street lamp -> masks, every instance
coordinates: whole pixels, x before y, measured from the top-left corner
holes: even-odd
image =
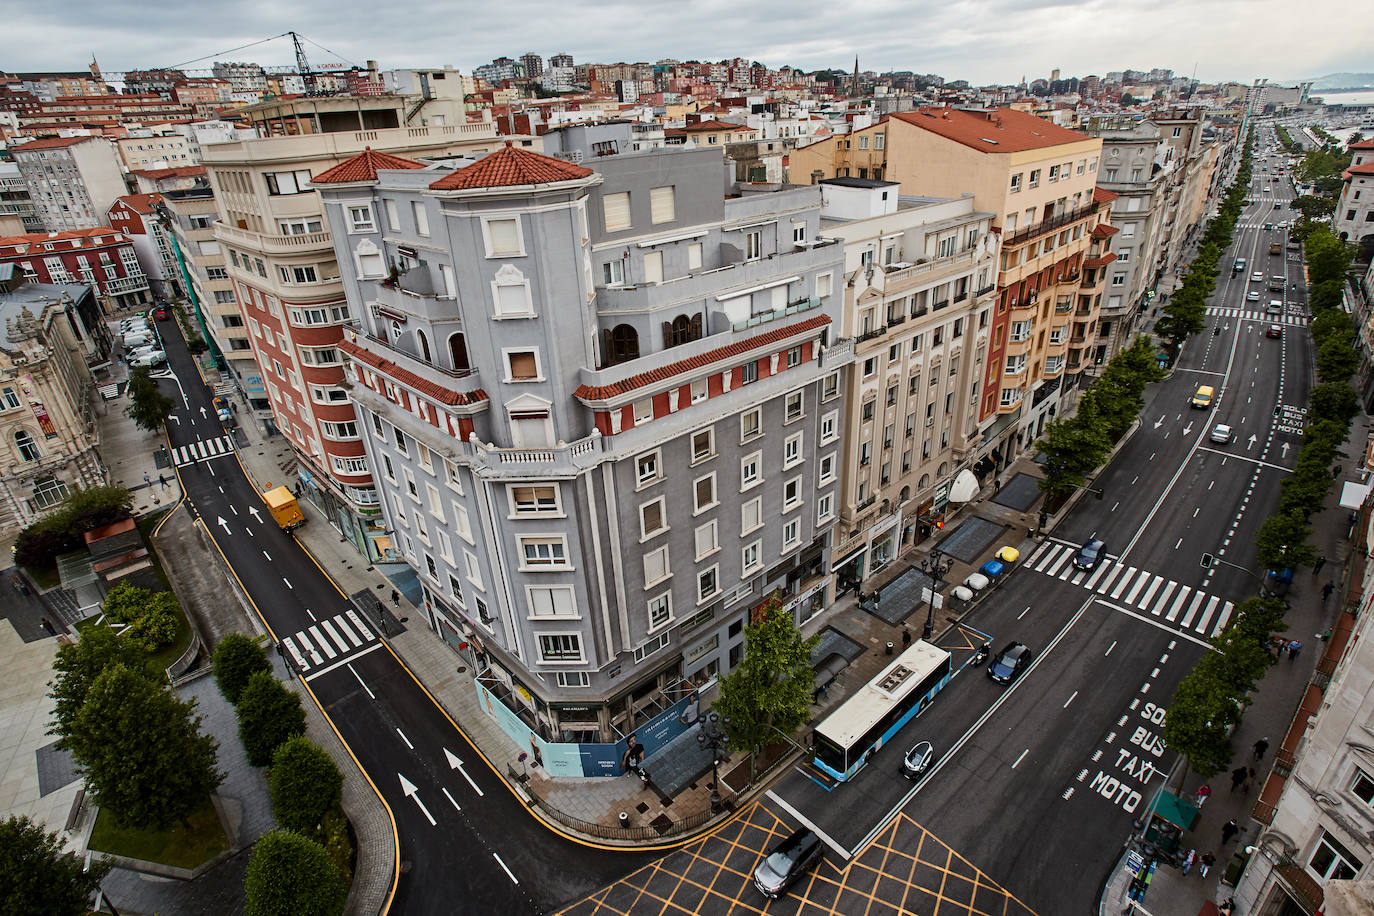
[[[952,567],[954,561],[948,558],[937,548],[933,549],[927,557],[919,561],[918,567],[931,581],[930,599],[927,618],[924,624],[922,634],[922,639],[929,640],[933,633],[933,622],[934,598],[949,571]]]
[[[729,716],[720,716],[716,711],[710,711],[704,719],[696,736],[699,746],[712,752],[712,784],[710,798],[712,815],[719,812],[721,797],[719,792],[718,767],[722,750],[728,746],[728,728],[731,721]]]

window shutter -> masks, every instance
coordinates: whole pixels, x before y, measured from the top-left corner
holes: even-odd
[[[511,377],[517,379],[529,379],[537,377],[536,359],[534,352],[517,352],[509,354]]]
[[[492,253],[497,255],[504,254],[518,254],[521,248],[518,225],[518,221],[513,219],[503,219],[499,220],[490,220],[487,224],[492,246]]]
[[[603,208],[606,232],[620,231],[631,227],[630,196],[628,192],[622,192],[603,196]]]
[[[644,255],[644,282],[657,285],[663,282],[663,257],[661,252],[655,251]]]
[[[672,322],[662,322],[664,344],[665,348],[671,348],[674,344],[673,326]]]
[[[652,188],[650,193],[651,211],[651,223],[656,224],[675,221],[675,211],[674,188],[671,186]]]

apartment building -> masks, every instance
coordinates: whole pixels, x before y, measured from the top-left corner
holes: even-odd
[[[102,225],[116,198],[127,192],[118,156],[109,140],[102,137],[82,137],[44,137],[9,148],[25,182],[34,211],[46,231],[60,231],[95,228]]]
[[[509,145],[458,169],[360,158],[316,178],[333,233],[352,318],[340,350],[347,358],[345,386],[359,416],[350,432],[377,484],[390,546],[416,570],[430,627],[484,670],[480,681],[548,741],[614,741],[640,724],[665,691],[686,682],[704,685],[742,658],[744,626],[772,594],[801,621],[812,617],[831,601],[830,534],[837,512],[845,369],[853,344],[836,339],[843,265],[841,245],[820,239],[820,190],[808,187],[729,185],[719,149],[661,149],[567,162]]]
[[[384,123],[394,112],[394,98],[337,98],[338,107],[319,107],[329,99],[303,99],[299,116],[291,114],[287,102],[272,103],[270,120],[283,128],[287,134],[208,146],[202,152],[220,214],[214,233],[228,260],[227,268],[258,364],[258,372],[244,372],[242,360],[229,359],[235,383],[254,406],[253,417],[264,430],[282,432],[298,459],[303,491],[359,550],[376,560],[374,533],[381,520],[372,479],[362,462],[363,447],[351,433],[356,419],[341,386],[343,371],[338,345],[350,314],[332,240],[312,178],[365,151],[364,161],[385,160],[390,152],[441,157],[483,152],[500,145],[489,122],[425,128],[353,129],[372,120],[367,105],[375,103]],[[232,354],[240,332],[220,321],[206,321],[222,353]]]
[[[16,163],[9,161],[0,161],[0,219],[8,218],[11,230],[6,230],[5,234],[20,234],[43,231],[42,218],[37,214],[29,196],[28,187]],[[16,218],[19,222],[16,228],[13,223]]]
[[[1166,271],[1182,267],[1187,246],[1203,222],[1212,189],[1212,178],[1217,162],[1217,144],[1204,144],[1203,110],[1199,108],[1158,110],[1151,113],[1151,120],[1161,128],[1161,140],[1172,148],[1172,157],[1179,167],[1172,181],[1169,198],[1165,205],[1165,219],[1161,230],[1159,264]]]
[[[28,281],[16,265],[0,263],[0,444],[0,527],[11,533],[34,522],[76,490],[107,483],[108,474],[100,459],[98,429],[94,412],[95,384],[87,362],[108,357],[110,343],[90,286],[82,284],[42,284]]]
[[[110,227],[101,226],[93,229],[53,233],[28,234],[0,239],[0,263],[14,263],[28,280],[44,284],[88,284],[95,288],[96,299],[108,314],[145,305],[151,298],[149,280],[143,270],[132,242],[123,234]]]
[[[977,448],[981,439],[978,411],[982,364],[993,326],[997,287],[998,237],[991,229],[998,214],[975,210],[972,196],[944,199],[901,197],[896,182],[841,177],[818,182],[822,197],[822,234],[844,244],[844,307],[838,336],[855,340],[855,353],[844,384],[851,406],[843,418],[838,519],[832,551],[840,584],[857,583],[892,560],[903,547],[924,540],[947,510],[950,483],[961,469],[986,471]]]
[[[1354,143],[1349,148],[1352,155],[1351,165],[1342,173],[1343,183],[1336,209],[1333,214],[1333,229],[1339,238],[1367,247],[1374,242],[1374,195],[1374,139]]]
[[[118,198],[108,213],[108,224],[117,230],[132,243],[140,265],[148,279],[153,294],[160,298],[179,298],[185,294],[171,241],[158,214],[158,204],[162,201],[161,194],[128,194]]]
[[[197,148],[186,126],[155,130],[141,129],[131,130],[130,135],[113,141],[126,171],[145,170],[179,167],[198,164]]]

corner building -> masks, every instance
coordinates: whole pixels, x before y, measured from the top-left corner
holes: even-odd
[[[394,549],[416,569],[430,627],[483,671],[482,681],[548,741],[614,741],[653,715],[663,693],[707,684],[742,658],[744,626],[775,593],[801,622],[831,600],[830,552],[845,394],[841,377],[853,344],[833,339],[843,281],[841,245],[820,239],[820,189],[779,185],[730,186],[721,149],[654,150],[595,159],[595,170],[509,145],[460,168],[399,160],[317,176],[353,319],[343,343],[346,383]]]

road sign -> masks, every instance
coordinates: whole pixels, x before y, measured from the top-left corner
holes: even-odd
[[[1138,852],[1133,850],[1128,852],[1127,863],[1128,870],[1135,876],[1139,875],[1144,866],[1144,861],[1143,856]]]

